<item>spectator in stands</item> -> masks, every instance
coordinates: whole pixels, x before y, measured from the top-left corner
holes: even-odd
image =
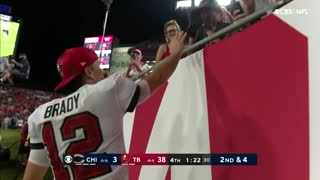
[[[126,77],[130,77],[129,78],[137,75],[143,71],[147,69],[148,69],[148,65],[143,63],[141,60],[142,60],[143,56],[142,57],[142,53],[139,49],[135,49],[130,52],[130,59],[129,66],[126,73]]]
[[[234,18],[238,15],[241,14],[245,13],[244,12],[242,0],[231,0],[230,4],[226,6],[227,9],[231,14]]]
[[[235,21],[236,21],[251,14],[255,12],[256,4],[255,5],[255,0],[232,0],[230,5],[226,8],[231,12],[233,16]]]
[[[13,63],[12,65],[9,61],[9,59],[12,59],[12,56],[7,56],[9,57],[1,57],[0,60],[0,74],[4,73],[6,69],[7,70],[11,70],[13,67]]]
[[[13,84],[13,80],[16,79],[22,79],[20,80],[28,79],[29,72],[30,68],[29,61],[28,63],[27,57],[25,53],[21,53],[16,61],[14,58],[9,61],[15,65],[15,67],[11,70],[6,70],[2,75],[0,81],[0,83],[8,82],[11,84]]]
[[[230,5],[227,8],[231,13],[234,17],[235,20],[238,20],[257,11],[262,9],[267,8],[273,3],[281,0],[232,0]],[[292,0],[284,0],[284,2],[287,2]]]
[[[10,124],[10,128],[13,129],[17,128],[17,117],[16,116],[12,116]]]
[[[197,42],[201,40],[206,37],[210,36],[224,28],[233,23],[233,18],[232,16],[226,8],[220,6],[216,0],[202,0],[200,3],[199,7],[195,8],[191,13],[192,18],[190,19],[192,20],[197,19],[196,16],[199,16],[201,20],[202,25],[200,27],[198,22],[190,22],[189,29],[189,30],[193,35],[189,41],[189,45]],[[220,38],[220,39],[225,37],[229,35],[225,35],[225,36]],[[204,48],[205,46],[201,47],[199,48]],[[213,42],[220,40],[218,39]]]
[[[8,129],[11,123],[11,117],[7,116],[3,119],[2,126],[4,129]]]
[[[157,52],[156,59],[156,63],[169,56],[170,54],[170,43],[171,39],[175,37],[181,30],[180,26],[179,25],[176,20],[171,20],[167,22],[166,22],[164,26],[164,31],[165,39],[166,43],[160,45]]]

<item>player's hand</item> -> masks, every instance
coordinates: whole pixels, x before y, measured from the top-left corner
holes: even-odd
[[[170,42],[170,53],[173,55],[177,55],[181,56],[184,48],[185,39],[187,35],[187,33],[186,33],[182,31],[183,32],[178,33]]]
[[[127,71],[131,71],[133,69],[133,65],[131,64],[129,64],[128,69]]]
[[[236,9],[233,13],[233,16],[237,16],[240,12],[239,8],[237,11]]]
[[[133,68],[131,64],[129,64],[128,68],[125,74],[126,77],[130,78],[130,73]]]
[[[134,62],[134,60],[130,60],[128,64],[128,67],[132,66]]]
[[[129,62],[129,65],[133,66],[137,65],[137,61],[135,59],[131,59]]]

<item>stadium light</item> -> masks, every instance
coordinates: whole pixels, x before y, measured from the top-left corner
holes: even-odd
[[[231,2],[231,0],[217,0],[218,4],[222,6],[226,6],[230,4]]]
[[[176,9],[181,8],[187,8],[192,7],[192,0],[180,0],[182,1],[177,1],[176,8]],[[194,0],[195,6],[199,6],[199,5],[201,1],[202,0]]]
[[[181,8],[188,8],[192,6],[192,1],[191,0],[187,0],[185,1],[177,1],[176,8],[176,9]]]
[[[176,9],[181,8],[188,8],[192,7],[192,0],[180,0],[182,1],[177,1],[176,8]],[[229,5],[231,0],[217,0],[217,1],[219,5],[224,6]],[[195,6],[199,6],[201,1],[202,0],[194,0]]]
[[[201,1],[202,0],[195,0],[195,6],[199,6]]]

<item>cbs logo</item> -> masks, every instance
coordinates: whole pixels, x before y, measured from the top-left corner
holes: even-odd
[[[71,155],[66,155],[64,158],[64,162],[68,164],[72,163],[73,159]]]

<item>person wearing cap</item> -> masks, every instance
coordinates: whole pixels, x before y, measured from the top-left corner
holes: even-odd
[[[31,150],[24,176],[24,180],[28,180],[43,179],[50,165],[52,169],[55,179],[60,180],[73,179],[120,180],[124,180],[128,179],[128,170],[126,166],[76,166],[71,163],[73,154],[98,153],[119,154],[126,153],[124,142],[123,129],[123,118],[126,112],[131,112],[135,109],[136,105],[141,104],[160,88],[174,72],[181,57],[183,50],[186,33],[179,33],[171,41],[171,53],[165,62],[160,65],[150,74],[142,80],[137,83],[119,74],[114,74],[105,79],[103,70],[99,68],[100,61],[94,51],[83,47],[67,49],[60,57],[58,61],[62,79],[54,91],[63,91],[67,95],[63,98],[55,99],[40,106],[29,116],[28,120]]]
[[[142,57],[142,53],[139,49],[135,49],[130,52],[130,58],[131,58],[129,62],[129,66],[126,72],[126,77],[130,77],[129,78],[137,75],[143,71],[148,69],[148,65],[143,63],[141,60],[142,60],[143,56]]]

